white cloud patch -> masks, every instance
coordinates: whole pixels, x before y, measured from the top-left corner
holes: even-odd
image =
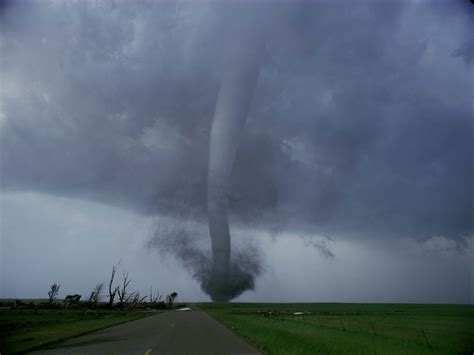
[[[455,240],[449,239],[443,236],[434,236],[427,240],[423,244],[423,248],[429,252],[439,253],[447,255],[452,255],[456,254],[459,250],[458,244]]]

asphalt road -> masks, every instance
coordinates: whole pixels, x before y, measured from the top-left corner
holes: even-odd
[[[68,340],[51,348],[35,352],[33,354],[143,354],[147,355],[164,354],[259,354],[259,352],[235,334],[201,310],[194,310],[186,312],[180,312],[170,311],[108,328],[100,331]]]

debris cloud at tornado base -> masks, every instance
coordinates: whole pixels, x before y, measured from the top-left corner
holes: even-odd
[[[259,251],[255,244],[250,241],[234,243],[230,256],[229,267],[226,280],[216,279],[215,268],[212,253],[209,249],[208,233],[203,224],[161,219],[155,223],[152,236],[147,245],[157,251],[162,257],[172,256],[181,262],[185,267],[199,283],[203,291],[216,301],[227,301],[237,297],[247,290],[254,290],[255,280],[263,269],[263,261]]]

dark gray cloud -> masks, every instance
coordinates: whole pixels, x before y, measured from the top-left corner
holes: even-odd
[[[311,238],[306,238],[302,235],[301,238],[305,247],[312,247],[318,250],[320,254],[323,258],[331,260],[332,258],[333,260],[335,256],[334,253],[331,251],[330,244],[335,241],[331,238],[325,237],[320,237],[319,239]]]
[[[270,33],[265,43],[257,88],[233,172],[230,210],[233,220],[268,230],[284,230],[350,238],[380,238],[405,236],[424,239],[439,235],[460,240],[473,232],[472,77],[472,40],[468,37],[473,8],[467,2],[410,2],[364,1],[316,2],[304,1],[297,4],[267,2],[247,25]],[[206,187],[209,129],[224,64],[224,54],[236,25],[231,3],[143,1],[101,1],[97,2],[23,1],[1,5],[1,103],[0,110],[2,189],[7,190],[34,190],[101,201],[148,214],[161,214],[198,220],[205,217]]]

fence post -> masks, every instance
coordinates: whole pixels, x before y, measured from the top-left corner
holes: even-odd
[[[428,340],[423,328],[421,328],[423,334],[427,347],[431,349],[432,347]]]
[[[370,324],[370,325],[375,336],[376,334],[377,336],[377,334],[373,325],[371,321]]]

